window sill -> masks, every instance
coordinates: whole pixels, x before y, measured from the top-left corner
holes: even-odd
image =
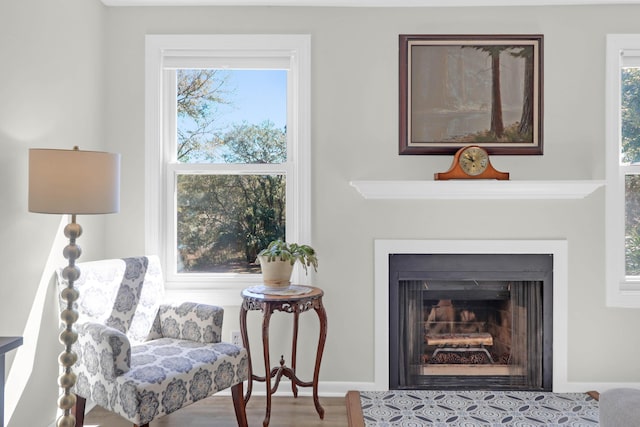
[[[350,183],[365,199],[426,200],[495,200],[552,199],[583,199],[605,185],[605,180],[570,180],[548,181],[508,181],[486,180],[459,180],[441,181],[415,180],[411,181],[391,180],[387,181],[377,180],[350,181]]]

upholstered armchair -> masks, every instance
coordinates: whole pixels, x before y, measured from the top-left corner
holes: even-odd
[[[158,258],[152,256],[97,261],[78,264],[82,276],[73,284],[79,292],[79,298],[75,304],[79,317],[76,326],[79,338],[73,348],[79,358],[73,369],[78,378],[74,390],[78,400],[74,410],[78,427],[83,425],[85,404],[87,399],[129,420],[136,426],[146,427],[153,420],[230,387],[238,426],[247,426],[242,383],[248,377],[247,353],[244,348],[220,341],[224,309],[215,306],[192,303],[173,305],[162,304],[164,285]],[[60,269],[57,273],[58,287],[67,287]]]

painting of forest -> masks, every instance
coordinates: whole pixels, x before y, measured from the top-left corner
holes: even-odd
[[[472,144],[482,146],[494,154],[542,154],[541,46],[542,36],[495,36],[489,37],[401,36],[401,104],[400,108],[401,126],[401,154],[449,154],[463,146]]]

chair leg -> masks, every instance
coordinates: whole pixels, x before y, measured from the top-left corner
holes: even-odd
[[[76,394],[76,402],[71,411],[72,415],[76,418],[76,427],[82,427],[84,424],[84,419],[86,403],[86,399]]]
[[[231,387],[232,396],[237,422],[239,427],[248,427],[248,423],[246,415],[246,411],[244,398],[243,385],[243,381]]]

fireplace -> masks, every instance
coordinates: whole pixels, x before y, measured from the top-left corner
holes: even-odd
[[[455,240],[379,239],[375,241],[374,370],[373,390],[388,390],[392,388],[462,388],[551,390],[555,392],[576,392],[575,385],[568,382],[568,245],[566,240]],[[467,255],[498,256],[502,270],[484,268],[486,257],[474,262],[480,275],[474,277],[460,276],[470,269],[458,264],[447,273],[441,258],[435,262],[436,266],[425,278],[423,268],[404,269],[402,276],[398,275],[396,281],[402,280],[405,291],[404,298],[412,302],[410,310],[421,309],[421,329],[404,329],[404,336],[421,333],[421,338],[414,341],[421,349],[409,348],[403,353],[393,353],[392,347],[397,344],[393,331],[404,316],[390,313],[391,301],[401,298],[399,290],[395,295],[390,288],[390,259],[418,254],[456,256]],[[529,355],[522,352],[524,335],[532,325],[541,329],[541,335],[527,334],[534,339],[529,348],[541,347],[541,362],[534,371],[529,369]],[[514,335],[508,327],[497,328],[495,324],[505,324],[507,318],[516,319],[519,332]],[[512,255],[524,255],[525,268],[514,268],[518,261]],[[451,373],[457,370],[456,381],[465,375],[467,382],[453,385]],[[401,368],[398,361],[408,357],[408,362]],[[512,270],[521,270],[519,277],[514,277]],[[453,313],[453,316],[445,317],[439,311]],[[407,378],[416,383],[407,386]],[[466,259],[464,265],[473,265]],[[453,335],[444,338],[438,334]],[[443,291],[451,292],[447,298]]]
[[[553,254],[389,254],[389,388],[394,389],[489,389],[550,391],[552,387],[553,335]]]

